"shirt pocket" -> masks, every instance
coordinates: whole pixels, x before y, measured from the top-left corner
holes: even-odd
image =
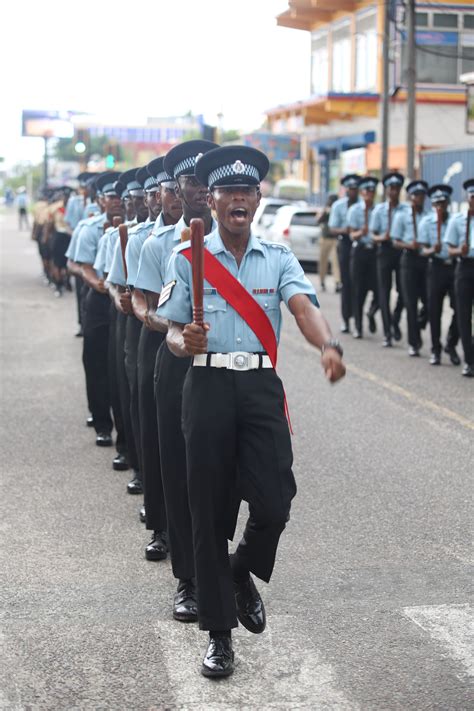
[[[277,334],[280,320],[280,297],[278,293],[272,294],[251,294],[257,303],[258,303],[269,319],[276,334]],[[259,350],[263,349],[263,346],[254,332],[244,321],[244,339],[253,345]]]
[[[225,327],[224,324],[226,318],[227,306],[227,301],[218,294],[213,294],[209,295],[204,295],[203,299],[204,321],[210,324],[212,336],[219,333],[219,329]]]

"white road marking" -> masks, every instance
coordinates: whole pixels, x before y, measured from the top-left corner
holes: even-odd
[[[408,607],[403,609],[404,614],[446,648],[451,659],[455,660],[463,666],[468,676],[474,676],[474,608],[468,604],[458,605],[448,605]]]
[[[198,630],[196,625],[183,625],[174,621],[154,623],[155,634],[162,642],[161,646],[170,686],[176,695],[175,704],[181,709],[191,708],[196,711],[235,709],[284,709],[295,708],[316,711],[356,711],[360,706],[347,700],[337,686],[333,669],[321,658],[313,638],[299,628],[297,618],[293,616],[268,616],[267,629],[262,635],[253,635],[241,628],[232,632],[236,658],[234,675],[217,683],[202,677],[199,670],[207,642],[207,634]]]

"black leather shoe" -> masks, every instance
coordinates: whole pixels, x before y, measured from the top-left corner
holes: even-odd
[[[113,469],[119,471],[124,471],[129,469],[129,464],[127,459],[125,455],[121,454],[118,454],[113,460]]]
[[[196,622],[198,618],[197,611],[197,604],[195,583],[193,579],[187,580],[180,580],[178,586],[177,591],[174,597],[173,610],[173,615],[174,619],[184,622]]]
[[[363,337],[362,333],[360,331],[356,330],[352,333],[354,339],[362,339]]]
[[[369,332],[373,334],[376,333],[377,328],[376,323],[375,316],[369,312],[368,311],[367,316],[369,324]]]
[[[474,377],[474,367],[466,363],[463,367],[462,371],[462,375],[465,377]]]
[[[143,493],[143,488],[142,483],[139,478],[135,475],[132,479],[127,485],[127,492],[132,495],[141,494]]]
[[[394,323],[392,326],[392,334],[395,341],[400,341],[402,337],[401,331],[398,323]]]
[[[411,357],[419,357],[420,355],[419,351],[418,349],[413,347],[414,346],[410,346],[408,351],[408,355]]]
[[[81,326],[75,335],[76,339],[77,338],[83,337],[83,331]]]
[[[145,505],[140,506],[139,515],[140,522],[145,523],[146,523],[146,514]]]
[[[455,347],[454,346],[450,347],[446,346],[444,350],[445,353],[449,355],[451,363],[456,366],[460,365],[461,361]]]
[[[348,322],[344,322],[341,324],[340,331],[342,333],[349,333],[350,331]]]
[[[92,415],[91,415],[87,417],[86,422],[86,426],[89,427],[93,427],[94,425],[94,423]]]
[[[234,670],[234,653],[232,647],[232,643],[231,634],[214,636],[210,638],[208,648],[201,667],[201,672],[205,677],[216,678],[222,678],[230,676]]]
[[[266,624],[266,616],[263,601],[255,585],[250,574],[245,581],[234,581],[234,585],[238,619],[245,628],[251,632],[256,634],[264,632]]]
[[[113,442],[112,437],[110,433],[98,433],[96,437],[96,445],[99,446],[104,447],[108,447],[112,446]]]
[[[162,531],[154,531],[151,541],[146,547],[145,554],[146,559],[153,561],[162,560],[166,559],[168,549],[166,532]]]
[[[432,353],[430,357],[429,363],[434,366],[441,365],[441,357],[439,353]]]
[[[382,347],[386,348],[390,348],[392,347],[392,343],[391,339],[386,337],[383,341],[382,343]]]

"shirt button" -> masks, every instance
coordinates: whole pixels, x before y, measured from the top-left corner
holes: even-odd
[[[266,308],[268,308],[268,304],[266,301],[264,304],[265,309]]]
[[[236,342],[240,344],[242,342],[242,338],[241,337],[237,337],[236,340]]]
[[[213,309],[213,305],[212,304],[208,304],[207,307],[210,311],[211,310]]]

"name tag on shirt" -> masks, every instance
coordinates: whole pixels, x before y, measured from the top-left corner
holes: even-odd
[[[259,295],[264,294],[274,294],[276,293],[276,289],[272,288],[268,289],[269,288],[254,288],[256,289],[252,289],[252,293],[255,294]]]
[[[158,304],[158,307],[162,306],[162,305],[168,301],[171,295],[173,289],[176,284],[176,280],[173,280],[163,287],[162,291],[161,292]]]
[[[217,289],[213,288],[204,288],[203,291],[203,295],[208,296],[213,295],[217,295]]]

